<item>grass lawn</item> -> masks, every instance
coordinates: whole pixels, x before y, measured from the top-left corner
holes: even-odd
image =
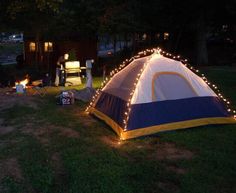
[[[87,104],[78,101],[72,106],[57,106],[55,96],[59,89],[51,88],[48,95],[42,98],[34,96],[6,96],[0,93],[0,192],[19,193],[75,193],[79,192],[86,193],[94,192],[101,193],[150,193],[154,192],[163,193],[231,193],[236,192],[236,125],[205,126],[197,128],[160,133],[154,136],[144,137],[120,142],[114,132],[103,122],[84,113]],[[235,106],[236,103],[236,69],[228,67],[203,68],[202,71],[218,85]],[[96,77],[95,82],[96,88],[102,79]]]

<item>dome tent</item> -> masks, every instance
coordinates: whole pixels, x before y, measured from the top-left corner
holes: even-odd
[[[124,62],[119,68],[120,71],[116,70],[111,72],[112,79],[106,80],[107,84],[97,92],[89,106],[87,111],[106,122],[119,135],[122,140],[153,134],[157,132],[163,131],[180,129],[211,124],[217,124],[236,123],[231,110],[224,104],[224,100],[229,103],[221,94],[217,95],[209,86],[209,84],[205,77],[201,78],[192,71],[188,67],[184,60],[176,60],[168,56],[172,56],[158,49],[153,49],[141,53],[127,62],[130,62],[126,67]],[[147,55],[148,51],[152,55]],[[218,88],[214,84],[213,88]]]

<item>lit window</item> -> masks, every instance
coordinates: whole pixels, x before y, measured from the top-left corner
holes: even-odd
[[[35,42],[30,42],[29,45],[29,51],[31,52],[35,52],[36,50],[36,46]]]
[[[47,52],[52,52],[53,50],[53,43],[51,42],[45,42],[44,45],[44,51]]]
[[[142,40],[146,40],[147,38],[147,34],[145,32],[142,37]]]
[[[164,40],[169,40],[169,33],[165,32],[164,35]]]

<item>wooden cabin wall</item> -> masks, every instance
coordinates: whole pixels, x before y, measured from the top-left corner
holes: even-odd
[[[85,66],[85,63],[87,59],[94,59],[96,62],[97,58],[97,43],[96,41],[84,40],[80,40],[78,41],[66,41],[58,42],[56,45],[58,51],[57,55],[60,56],[65,55],[63,54],[68,53],[72,50],[73,50],[76,52],[77,60],[79,60],[81,66]]]
[[[93,59],[97,62],[97,41],[95,40],[84,39],[80,40],[72,41],[51,41],[49,40],[36,42],[32,39],[26,39],[24,42],[24,49],[25,65],[29,66],[34,67],[41,71],[50,73],[50,74],[53,78],[55,75],[56,63],[59,57],[73,50],[75,51],[77,58],[80,62],[80,66],[85,66],[85,61],[88,59]],[[52,42],[53,44],[53,51],[51,52],[45,52],[44,49],[44,42]],[[30,42],[34,42],[36,43],[36,50],[32,52],[31,50],[30,52],[29,46]]]

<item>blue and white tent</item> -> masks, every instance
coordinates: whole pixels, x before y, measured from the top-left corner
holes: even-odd
[[[117,73],[112,78],[101,91],[91,107],[89,108],[89,112],[94,115],[103,120],[114,129],[114,130],[123,140],[156,133],[162,131],[181,129],[186,128],[210,124],[215,124],[236,123],[235,119],[227,109],[223,102],[217,95],[208,85],[205,81],[194,73],[181,62],[166,57],[156,52],[151,55],[133,60],[130,64]]]

